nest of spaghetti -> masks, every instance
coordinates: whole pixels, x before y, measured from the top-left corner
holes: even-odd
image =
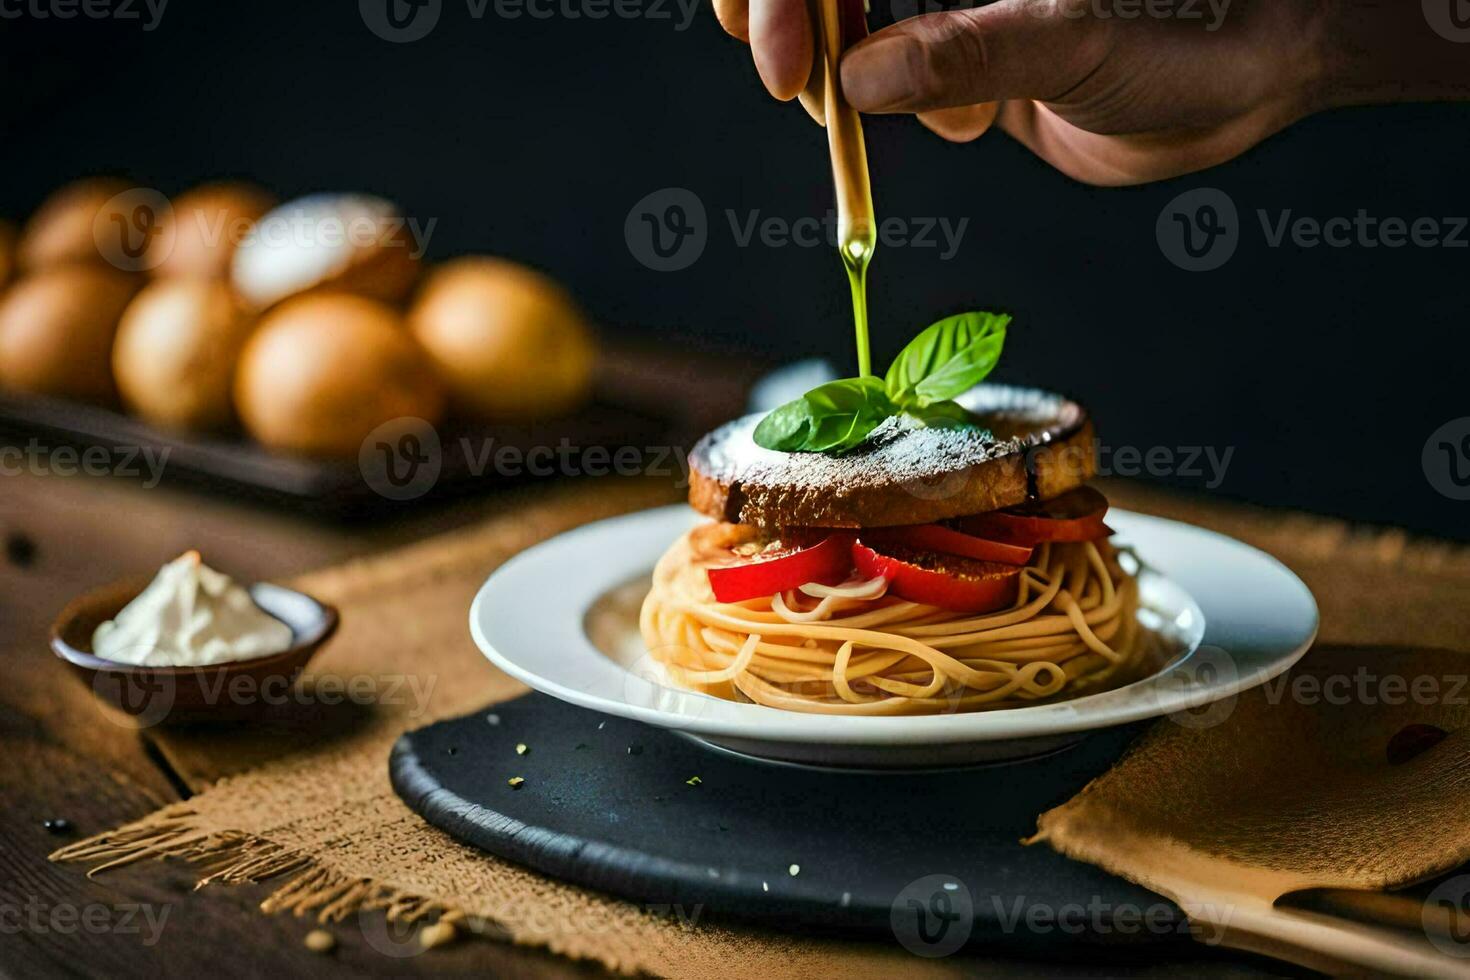
[[[914,715],[1002,709],[1066,700],[1130,683],[1156,667],[1153,637],[1139,623],[1138,561],[1113,545],[1102,519],[1108,504],[1097,491],[1083,486],[1057,499],[934,524],[866,529],[767,528],[719,521],[701,524],[673,544],[658,564],[641,612],[642,639],[675,685],[726,699],[800,712],[854,715]]]

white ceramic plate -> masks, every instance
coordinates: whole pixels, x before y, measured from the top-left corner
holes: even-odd
[[[1183,724],[1206,725],[1223,718],[1233,696],[1288,669],[1310,646],[1319,624],[1316,603],[1302,582],[1275,559],[1236,540],[1189,525],[1115,509],[1107,515],[1117,543],[1132,546],[1148,567],[1140,574],[1141,620],[1167,638],[1175,655],[1157,674],[1124,687],[1056,704],[922,717],[853,717],[798,713],[709,697],[670,686],[638,636],[637,613],[655,563],[669,545],[702,518],[685,505],[674,505],[591,524],[538,545],[501,566],[482,586],[470,610],[470,627],[477,645],[495,665],[538,691],[584,707],[677,731],[720,748],[773,761],[869,768],[900,768],[975,764],[1041,755],[1076,741],[1089,731],[1168,714]]]

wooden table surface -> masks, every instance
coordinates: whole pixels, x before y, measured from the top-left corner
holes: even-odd
[[[21,976],[197,976],[205,967],[215,976],[402,974],[492,971],[495,975],[544,977],[601,972],[597,968],[502,943],[466,940],[410,959],[387,956],[373,948],[362,929],[334,927],[340,946],[327,958],[312,953],[302,943],[314,921],[261,914],[256,907],[268,886],[216,887],[191,895],[196,869],[178,862],[145,862],[88,879],[78,866],[49,864],[45,855],[65,841],[114,827],[181,797],[179,785],[139,736],[104,719],[87,691],[46,650],[45,633],[52,616],[78,591],[128,575],[147,574],[189,546],[242,579],[279,579],[460,526],[515,504],[536,488],[517,488],[368,526],[334,526],[223,499],[111,477],[20,475],[0,475],[0,532],[6,551],[0,562],[0,653],[7,667],[0,689],[0,873],[0,974]],[[965,959],[966,970],[1004,975],[1091,976],[1189,972],[1213,976],[1257,976],[1287,968],[1201,947],[1197,957],[1126,964],[1041,964]],[[149,930],[138,906],[166,917],[157,945],[147,945]],[[71,830],[57,835],[42,825],[55,817],[70,821]]]

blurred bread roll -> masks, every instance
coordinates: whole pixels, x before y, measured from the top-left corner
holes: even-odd
[[[273,448],[310,455],[356,456],[365,438],[377,427],[397,418],[416,417],[434,423],[442,417],[445,398],[428,359],[402,327],[400,315],[380,302],[348,294],[326,293],[295,298],[265,315],[242,352],[235,383],[235,402],[240,418],[254,438]]]
[[[11,223],[0,219],[0,293],[17,274],[17,247],[19,234],[18,229]]]
[[[420,243],[415,241],[397,207],[386,200],[366,195],[319,194],[287,201],[262,216],[231,258],[231,278],[239,295],[261,310],[293,295],[313,290],[346,292],[394,303],[404,300],[418,275]]]
[[[122,317],[112,354],[113,373],[123,402],[131,411],[151,422],[175,428],[201,430],[223,428],[233,420],[233,380],[239,356],[254,323],[225,282],[206,279],[178,278],[156,281],[136,296]]]
[[[104,221],[111,220],[103,212],[116,197],[133,186],[118,177],[84,177],[63,187],[41,202],[21,233],[19,251],[20,267],[28,272],[70,262],[99,262],[103,259],[93,230],[100,216]]]
[[[456,407],[467,415],[491,419],[528,419],[553,417],[573,411],[590,398],[596,352],[593,338],[584,316],[566,292],[548,277],[513,262],[485,257],[466,257],[449,262],[433,272],[409,311],[410,327],[449,385]]]
[[[228,278],[234,252],[257,222],[274,205],[274,199],[262,189],[244,182],[222,182],[202,185],[177,196],[172,203],[172,210],[161,223],[160,233],[150,243],[149,268],[159,277]]]
[[[137,288],[137,278],[102,265],[72,264],[49,268],[21,280],[0,299],[0,386],[15,390],[90,401],[109,402],[115,397],[110,356],[119,320]]]

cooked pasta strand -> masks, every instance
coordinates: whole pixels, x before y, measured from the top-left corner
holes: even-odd
[[[714,602],[701,566],[686,538],[675,545],[660,563],[641,615],[642,637],[678,685],[786,710],[838,714],[920,714],[1016,707],[1090,692],[1125,682],[1138,672],[1148,643],[1137,619],[1138,587],[1106,542],[1049,543],[1039,546],[1021,577],[1018,598],[1009,608],[981,616],[959,614],[885,595],[882,580],[853,581],[840,588],[816,587],[735,603]]]

